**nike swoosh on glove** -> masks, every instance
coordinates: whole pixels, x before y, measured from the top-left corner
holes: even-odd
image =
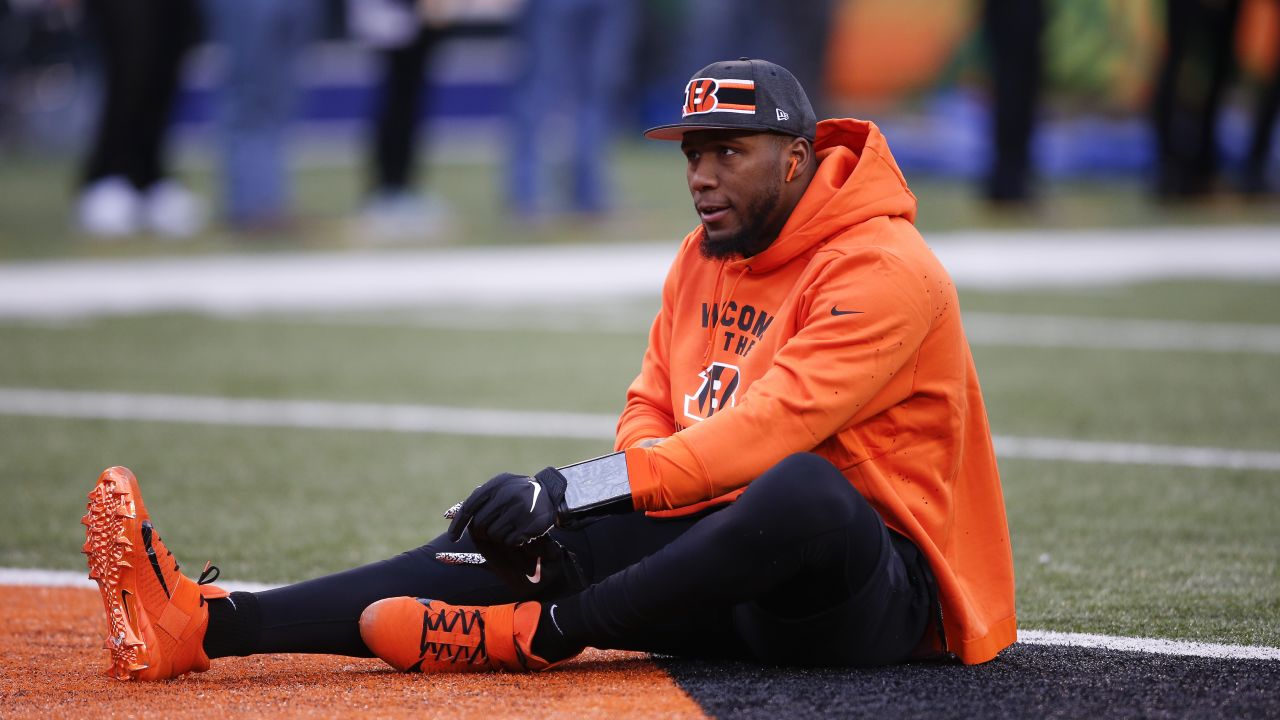
[[[533,477],[508,473],[498,475],[479,487],[465,500],[452,520],[448,530],[450,538],[455,541],[460,539],[465,530],[479,543],[494,544],[512,548],[518,547],[546,534],[564,515],[564,495],[566,482],[561,474],[553,468],[547,468]]]
[[[575,554],[547,534],[517,548],[504,547],[479,541],[475,543],[486,560],[483,566],[501,578],[508,586],[518,589],[530,598],[555,597],[582,590],[587,586],[585,574]]]

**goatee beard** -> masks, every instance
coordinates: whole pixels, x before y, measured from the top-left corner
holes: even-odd
[[[778,204],[781,192],[780,186],[774,185],[754,202],[747,206],[743,214],[743,224],[740,231],[726,238],[712,239],[704,225],[704,234],[700,243],[700,251],[704,258],[711,260],[752,257],[767,248],[776,237],[767,235],[765,224],[767,219]]]
[[[714,240],[704,231],[704,235],[700,243],[700,251],[703,257],[710,260],[736,259],[740,257],[746,257],[742,249],[744,242],[742,233],[726,239]]]

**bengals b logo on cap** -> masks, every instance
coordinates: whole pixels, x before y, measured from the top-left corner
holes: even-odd
[[[712,63],[694,73],[685,88],[680,121],[650,128],[644,133],[647,138],[665,140],[681,140],[687,131],[724,129],[757,132],[773,132],[815,140],[817,122],[804,90],[788,70],[769,61],[743,58]]]
[[[685,90],[685,99],[682,117],[713,112],[727,112],[753,115],[756,111],[755,92],[755,82],[751,80],[723,79],[700,77],[689,80]]]

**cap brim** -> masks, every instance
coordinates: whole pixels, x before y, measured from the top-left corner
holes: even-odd
[[[716,124],[694,124],[677,123],[658,126],[645,130],[643,134],[647,139],[681,141],[687,132],[705,130],[724,130],[766,132],[784,134],[792,134],[778,128],[752,123]]]

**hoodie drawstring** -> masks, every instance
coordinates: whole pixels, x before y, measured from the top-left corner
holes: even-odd
[[[742,279],[752,270],[749,264],[744,264],[742,271],[735,277],[727,292],[722,296],[720,292],[724,275],[729,264],[728,261],[722,260],[717,275],[715,289],[713,295],[716,309],[715,316],[708,324],[707,342],[702,363],[704,368],[708,367],[713,353],[717,330],[720,325],[720,319],[726,310],[726,304],[733,296]]]

